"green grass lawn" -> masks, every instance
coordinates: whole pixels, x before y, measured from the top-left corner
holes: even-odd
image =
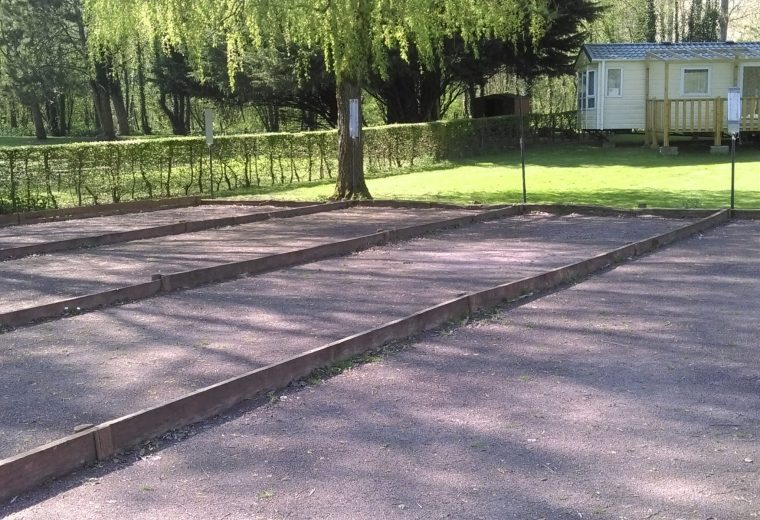
[[[581,144],[545,145],[527,150],[526,170],[528,203],[571,203],[601,205],[625,208],[646,204],[651,207],[692,208],[715,208],[729,206],[730,182],[730,156],[709,155],[706,143],[679,142],[680,156],[662,157],[655,151],[635,146],[621,146],[610,149]],[[519,153],[513,150],[497,156],[463,161],[417,172],[367,179],[372,196],[379,199],[402,199],[459,203],[521,203],[522,185]],[[760,208],[760,148],[756,144],[740,147],[737,153],[736,180],[736,207]],[[333,188],[331,182],[291,188],[277,188],[236,198],[250,198],[322,201],[331,196]]]

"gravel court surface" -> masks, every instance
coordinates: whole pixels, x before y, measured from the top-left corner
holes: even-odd
[[[149,281],[153,273],[170,273],[275,254],[374,233],[379,229],[401,227],[430,222],[473,213],[467,210],[428,210],[353,208],[284,219],[276,219],[248,224],[136,241],[49,255],[35,256],[0,263],[0,279],[3,285],[0,312],[16,310],[73,297]]]
[[[164,401],[406,315],[466,293],[532,275],[597,254],[626,243],[683,225],[683,221],[656,219],[611,219],[595,217],[569,217],[532,216],[491,222],[290,269],[191,290],[79,316],[20,329],[0,335],[0,457],[10,456],[70,433],[77,424],[102,422]]]
[[[348,519],[398,518],[547,519],[750,519],[760,517],[759,382],[757,324],[760,312],[760,222],[728,225],[512,310],[504,310],[449,332],[427,334],[409,348],[380,361],[352,369],[317,386],[286,390],[274,404],[244,407],[230,416],[206,422],[180,433],[183,442],[162,441],[159,447],[76,474],[15,502],[9,518],[95,519],[104,516],[125,518]]]
[[[238,205],[202,205],[200,206],[98,217],[6,227],[0,227],[0,249],[16,247],[27,245],[114,233],[164,225],[187,221],[193,221],[273,211],[286,208],[270,206],[257,207]]]

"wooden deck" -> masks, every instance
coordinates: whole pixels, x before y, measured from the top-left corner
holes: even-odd
[[[670,143],[670,135],[675,134],[704,134],[713,135],[715,146],[721,145],[723,135],[727,128],[726,113],[727,98],[716,97],[716,98],[673,99],[666,100],[658,99],[651,99],[646,102],[646,144],[654,147],[659,146],[658,138],[661,134],[663,146],[668,147]],[[760,97],[743,97],[742,102],[742,109],[741,132],[760,131]]]

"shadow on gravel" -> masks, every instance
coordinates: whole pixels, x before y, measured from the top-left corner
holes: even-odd
[[[408,350],[314,386],[287,390],[274,407],[260,399],[220,418],[180,432],[153,448],[61,480],[13,506],[19,508],[55,506],[54,496],[70,506],[91,496],[177,513],[183,505],[204,513],[239,517],[243,511],[264,515],[374,517],[404,513],[424,519],[450,513],[453,517],[640,518],[655,514],[667,518],[748,517],[758,496],[756,470],[744,459],[757,460],[758,416],[757,324],[760,310],[757,258],[760,248],[756,223],[734,224],[565,290],[458,328],[424,336]],[[291,326],[299,336],[309,330],[305,317],[328,324],[350,321],[338,303],[345,286],[334,284],[333,292],[299,298],[302,307],[255,326],[224,310],[224,288],[180,300],[189,313],[172,328],[177,342],[191,335],[195,305],[207,305],[195,317],[207,323],[210,338],[235,322],[239,334],[269,335],[270,341],[283,341],[276,332]],[[162,311],[144,309],[118,316],[138,345],[142,334],[161,333]],[[245,313],[265,315],[272,307],[291,305],[295,295],[276,291],[257,307],[253,290]],[[176,357],[176,364],[147,373],[150,378],[174,377],[184,361]],[[223,350],[214,363],[251,362]],[[135,349],[128,357],[149,367],[157,361]],[[365,286],[362,299],[376,298],[376,292]],[[176,351],[159,349],[155,355],[177,356]],[[210,374],[199,364],[194,378]],[[420,287],[437,278],[430,273]],[[272,279],[274,289],[284,278]],[[391,271],[381,277],[396,279]]]

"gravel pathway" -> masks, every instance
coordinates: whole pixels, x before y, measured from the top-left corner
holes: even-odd
[[[36,256],[0,263],[0,279],[3,287],[0,302],[0,312],[7,312],[72,297],[149,281],[152,274],[177,272],[284,252],[377,232],[379,228],[400,227],[443,219],[469,213],[465,209],[455,211],[356,208],[283,219],[278,219],[242,225],[131,242],[50,255]]]
[[[757,329],[760,308],[760,223],[739,223],[723,227],[564,290],[447,333],[428,334],[410,348],[379,362],[355,368],[320,385],[286,391],[275,404],[246,407],[229,416],[191,428],[181,443],[162,441],[162,448],[73,475],[15,503],[12,519],[176,518],[295,519],[453,518],[484,519],[751,519],[760,516],[759,384]]]
[[[77,424],[99,422],[144,408],[258,367],[409,314],[464,293],[542,272],[610,249],[618,245],[684,224],[660,219],[565,218],[537,216],[488,223],[269,274],[196,289],[63,320],[50,322],[0,335],[0,410],[0,457],[8,456],[70,433]]]
[[[217,206],[212,204],[203,206],[189,207],[155,211],[60,221],[0,228],[0,249],[76,238],[93,236],[158,226],[187,221],[193,221],[271,211],[286,208],[276,208],[272,206],[257,207],[238,205]]]

